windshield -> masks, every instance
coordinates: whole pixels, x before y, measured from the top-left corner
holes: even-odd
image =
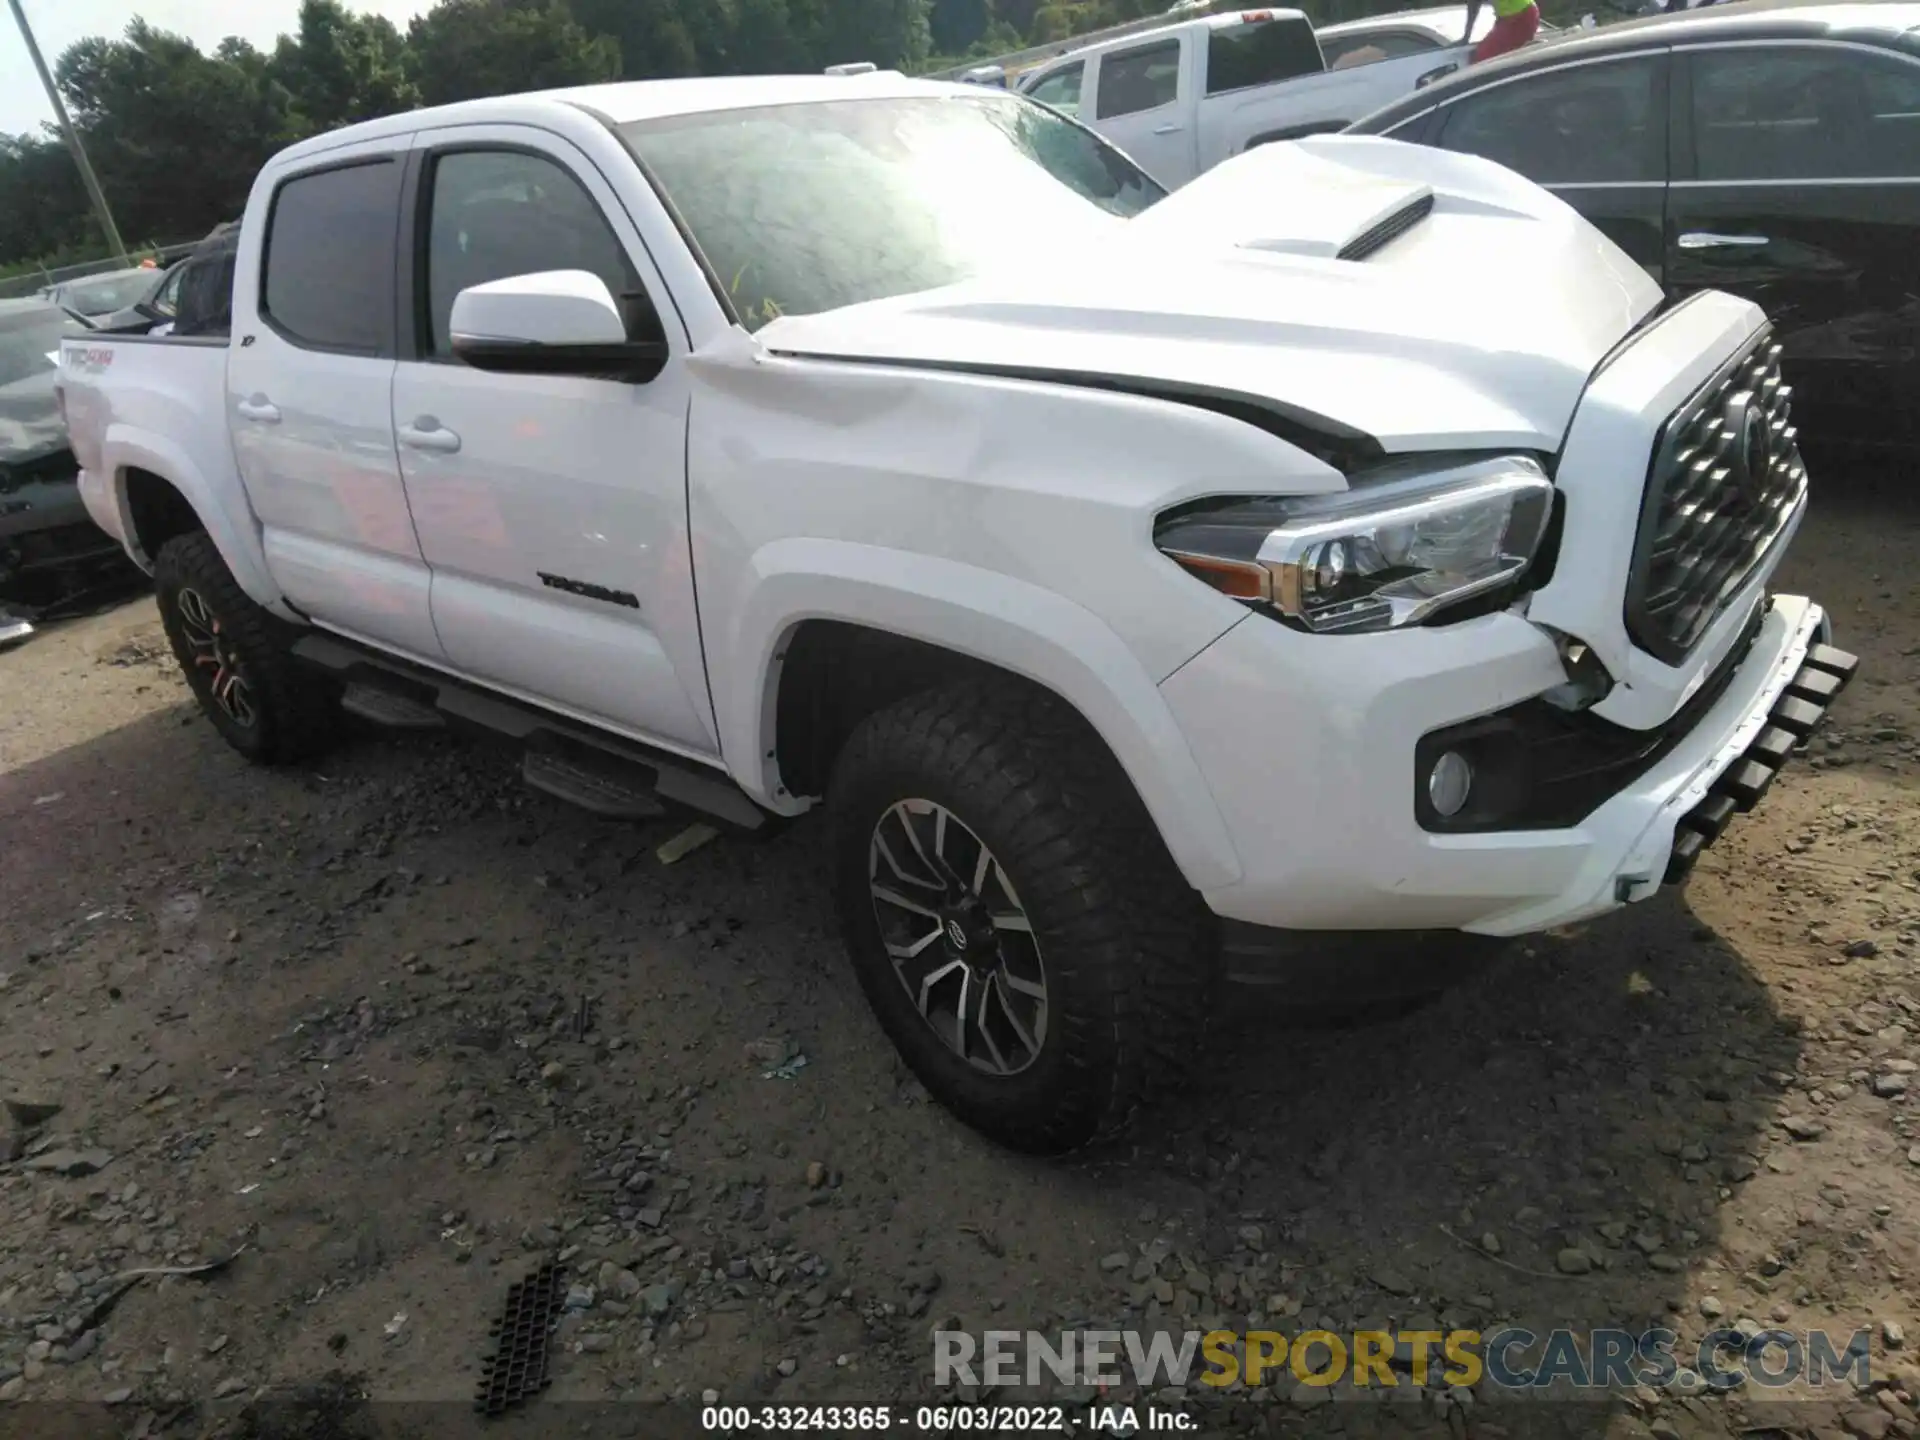
[[[621,132],[678,212],[744,325],[752,331],[783,314],[806,314],[945,286],[997,267],[1029,262],[1042,252],[1087,251],[1166,192],[1102,140],[1045,107],[1008,95],[848,99],[708,113],[629,123]]]
[[[129,307],[145,297],[158,277],[153,269],[143,269],[69,282],[59,288],[58,299],[61,304],[83,315],[99,316]]]
[[[59,347],[63,336],[86,333],[86,328],[56,308],[35,305],[25,308],[0,311],[0,387],[8,386],[57,369]]]

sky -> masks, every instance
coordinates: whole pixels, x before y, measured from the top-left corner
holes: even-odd
[[[94,35],[119,36],[133,17],[142,17],[155,27],[185,35],[209,52],[227,35],[240,35],[262,48],[270,48],[276,36],[295,29],[300,0],[20,0],[49,67],[72,42]],[[42,122],[54,117],[10,13],[0,5],[0,133],[37,132]],[[385,15],[403,27],[411,17],[429,8],[433,0],[346,0],[349,9]]]

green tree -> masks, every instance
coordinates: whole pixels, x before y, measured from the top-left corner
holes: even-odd
[[[929,26],[933,50],[943,55],[964,54],[985,37],[994,19],[992,7],[988,0],[933,0],[929,15]]]
[[[105,241],[91,228],[85,193],[70,155],[60,142],[48,136],[0,136],[0,261],[12,263],[51,255],[90,241],[103,246]]]
[[[719,73],[751,74],[803,71],[824,66],[815,66],[807,7],[811,0],[734,0],[729,12],[730,25],[724,49],[714,68]],[[838,59],[868,58],[843,56]]]
[[[599,82],[620,78],[620,45],[612,37],[590,34],[574,17],[563,0],[444,0],[411,23],[407,38],[411,75],[423,104],[436,105],[464,99]]]
[[[296,112],[306,127],[317,132],[412,108],[419,104],[419,93],[406,72],[406,42],[391,22],[383,17],[351,14],[338,0],[302,0],[297,34],[280,38],[272,58],[270,75],[290,93]]]
[[[57,64],[58,80],[123,234],[173,238],[203,234],[212,224],[240,213],[258,167],[299,133],[287,90],[270,78],[264,55],[242,42],[229,40],[212,56],[202,54],[190,40],[134,20],[122,40],[88,39],[71,46]]]
[[[571,13],[588,32],[612,38],[619,44],[624,79],[666,78],[724,72],[732,15],[724,5],[703,0],[648,0],[648,4],[627,0],[570,0]]]
[[[845,61],[870,60],[884,68],[918,69],[930,55],[929,0],[832,0],[819,6],[809,48],[816,68]]]

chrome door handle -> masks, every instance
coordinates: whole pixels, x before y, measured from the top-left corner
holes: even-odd
[[[1769,244],[1769,236],[1722,234],[1710,232],[1686,232],[1678,237],[1678,247],[1684,250],[1697,250],[1738,247],[1757,247]]]
[[[1151,133],[1156,136],[1161,136],[1179,133],[1184,127],[1179,124],[1169,123],[1156,127]]]
[[[462,441],[457,433],[443,426],[433,416],[420,416],[411,425],[403,425],[398,428],[398,435],[403,443],[414,449],[442,453],[454,453],[459,451]]]
[[[255,395],[236,403],[236,409],[238,414],[244,418],[265,423],[279,423],[282,412],[263,395]]]

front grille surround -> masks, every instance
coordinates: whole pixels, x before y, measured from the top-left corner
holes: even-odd
[[[1683,662],[1780,541],[1805,497],[1808,480],[1791,417],[1791,388],[1781,379],[1781,345],[1767,329],[1694,393],[1664,423],[1654,443],[1625,595],[1624,616],[1629,636],[1638,647],[1669,666]]]

